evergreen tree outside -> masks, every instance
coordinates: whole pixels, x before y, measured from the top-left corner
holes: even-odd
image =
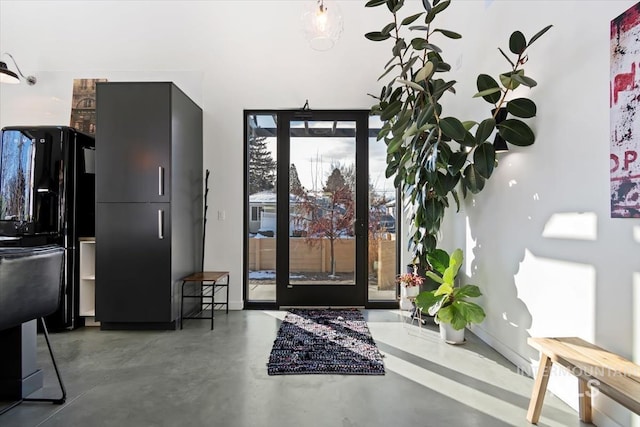
[[[291,164],[289,174],[289,189],[290,193],[296,195],[300,196],[304,194],[304,189],[300,181],[298,173],[295,164]]]
[[[276,163],[266,145],[266,137],[259,137],[254,134],[250,134],[249,139],[249,194],[254,194],[263,191],[274,190],[276,181]]]

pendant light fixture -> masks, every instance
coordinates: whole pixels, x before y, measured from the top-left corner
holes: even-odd
[[[24,76],[18,66],[13,56],[9,53],[6,52],[2,54],[9,56],[13,62],[18,73],[18,74],[8,69],[7,64],[4,62],[0,61],[0,83],[16,84],[20,83],[20,79],[17,74],[26,81],[28,85],[34,85],[37,81],[36,77],[32,76]]]
[[[324,51],[331,49],[336,43],[342,34],[343,28],[343,19],[338,5],[335,1],[327,0],[313,0],[306,8],[302,15],[302,23],[305,36],[313,50]]]

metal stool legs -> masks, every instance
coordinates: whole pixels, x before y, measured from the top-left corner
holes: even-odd
[[[0,411],[0,416],[23,402],[49,402],[55,404],[61,404],[65,403],[67,394],[63,381],[60,374],[50,342],[47,328],[43,318],[41,316],[39,320],[48,349],[57,378],[62,395],[58,398],[23,398],[13,403],[9,406]]]

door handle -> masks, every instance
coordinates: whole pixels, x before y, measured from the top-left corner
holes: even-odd
[[[158,168],[158,195],[163,197],[164,193],[164,169],[161,165]]]
[[[160,239],[164,239],[164,211],[162,210],[158,210],[158,238]]]

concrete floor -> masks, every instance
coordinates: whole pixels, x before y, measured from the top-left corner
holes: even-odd
[[[210,331],[208,321],[188,320],[183,331],[103,331],[90,327],[52,335],[52,342],[69,394],[67,402],[60,406],[44,403],[24,403],[0,417],[1,427],[150,426],[277,426],[281,427],[448,426],[528,426],[525,418],[533,380],[521,374],[506,360],[467,331],[468,342],[461,346],[452,346],[440,341],[434,324],[421,328],[401,316],[398,311],[368,310],[365,314],[372,334],[385,358],[386,376],[293,375],[268,377],[266,365],[276,332],[285,313],[278,311],[235,311],[217,314],[215,331]],[[548,393],[539,426],[580,426],[576,412]],[[44,393],[56,394],[53,371],[47,356],[43,338],[39,336],[39,362],[46,373]]]

